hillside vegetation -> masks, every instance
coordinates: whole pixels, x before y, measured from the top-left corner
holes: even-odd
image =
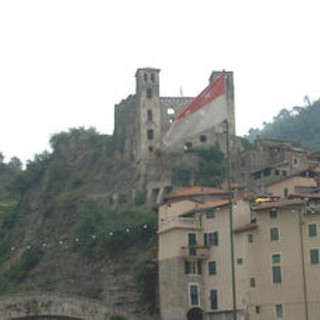
[[[315,149],[320,149],[320,128],[319,124],[320,116],[320,100],[316,101],[311,104],[307,98],[307,106],[303,107],[294,107],[290,110],[282,109],[277,116],[274,117],[272,123],[264,123],[261,130],[253,128],[249,130],[248,139],[253,140],[259,135],[262,138],[289,140],[295,141],[308,148]]]
[[[119,158],[111,136],[100,135],[93,129],[78,128],[55,135],[50,140],[52,152],[44,152],[35,156],[33,160],[28,161],[24,170],[16,159],[7,164],[0,163],[0,175],[7,180],[0,188],[0,295],[22,292],[55,292],[60,295],[82,296],[102,300],[108,305],[132,312],[154,312],[156,306],[155,299],[156,265],[154,261],[157,229],[155,212],[144,206],[145,192],[135,187],[137,174],[134,165]],[[132,198],[132,190],[136,188],[136,196]]]

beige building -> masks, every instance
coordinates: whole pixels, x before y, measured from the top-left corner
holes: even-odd
[[[320,313],[320,257],[319,253],[320,247],[319,229],[320,221],[320,209],[317,204],[318,198],[314,197],[309,199],[296,199],[265,203],[258,206],[251,206],[244,200],[233,201],[232,206],[234,226],[233,231],[235,249],[234,260],[236,292],[237,319],[252,320],[288,319],[293,320],[318,320]],[[229,208],[229,199],[202,200],[198,198],[176,200],[173,194],[169,201],[159,208],[159,279],[161,319],[166,320],[198,319],[233,320],[233,308]]]
[[[270,183],[266,187],[267,192],[275,196],[286,198],[291,194],[308,193],[314,191],[317,187],[317,182],[316,177],[317,175],[315,171],[310,169],[306,169],[308,170],[303,170],[291,175]]]

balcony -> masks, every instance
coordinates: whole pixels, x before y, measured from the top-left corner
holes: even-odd
[[[199,218],[197,217],[170,217],[172,218],[163,219],[159,224],[159,233],[171,230],[172,229],[201,229],[201,223]]]
[[[199,245],[197,244],[195,245],[185,246],[181,247],[181,256],[186,259],[190,260],[194,259],[195,260],[205,260],[209,258],[209,248],[203,245]]]

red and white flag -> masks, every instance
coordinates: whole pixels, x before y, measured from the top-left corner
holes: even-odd
[[[183,138],[190,137],[214,126],[222,122],[227,119],[227,105],[225,91],[225,73],[224,71],[216,78],[194,99],[176,116],[163,139],[164,144],[168,146],[172,145]]]

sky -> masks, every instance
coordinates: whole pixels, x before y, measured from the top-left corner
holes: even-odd
[[[51,135],[77,127],[94,127],[102,134],[112,134],[114,105],[135,92],[135,72],[137,68],[152,67],[161,69],[160,78],[160,96],[179,96],[181,87],[185,96],[196,96],[207,84],[211,71],[223,69],[234,72],[236,122],[237,135],[244,135],[252,127],[261,127],[263,122],[270,122],[282,109],[305,105],[304,98],[306,94],[312,102],[320,98],[320,54],[318,17],[320,6],[320,1],[252,0],[163,0],[159,1],[133,0],[104,1],[94,0],[0,0],[0,150],[8,162],[14,155],[24,161],[33,159],[34,155],[48,149]]]

